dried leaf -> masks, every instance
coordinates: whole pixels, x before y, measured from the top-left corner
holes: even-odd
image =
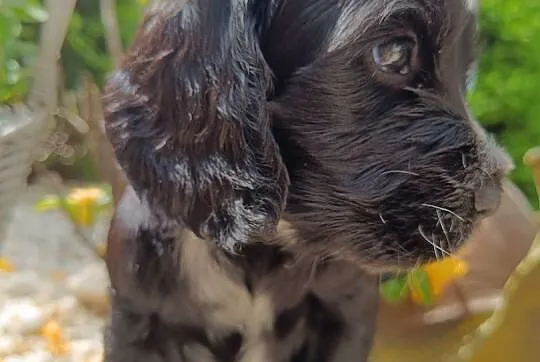
[[[15,269],[14,265],[8,260],[5,258],[1,258],[0,256],[0,272],[9,273],[13,272]]]
[[[50,320],[43,326],[41,331],[41,335],[47,343],[47,347],[50,352],[55,356],[64,356],[69,352],[70,348],[69,344],[65,338],[61,327],[58,322],[54,320]]]
[[[101,243],[97,245],[97,252],[99,256],[104,257],[106,256],[107,246],[105,243]]]
[[[61,282],[66,280],[67,276],[67,274],[63,271],[53,271],[50,276],[53,281],[57,282]]]

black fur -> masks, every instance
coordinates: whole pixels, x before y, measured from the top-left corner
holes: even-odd
[[[475,17],[462,0],[193,0],[188,2],[165,0],[150,11],[121,68],[109,79],[104,98],[107,132],[131,185],[119,206],[110,231],[108,264],[113,288],[113,314],[107,336],[106,362],[215,362],[336,362],[365,361],[371,344],[377,300],[377,279],[364,273],[405,268],[455,250],[468,237],[479,220],[496,209],[503,169],[499,150],[469,115],[465,100],[466,76],[474,61]],[[417,43],[409,72],[398,74],[379,71],[373,60],[373,47],[404,35]],[[235,314],[235,302],[245,313]]]

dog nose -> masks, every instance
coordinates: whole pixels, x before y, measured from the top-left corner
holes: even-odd
[[[483,216],[488,216],[496,212],[500,205],[501,201],[501,195],[502,191],[500,185],[494,180],[488,180],[490,181],[483,182],[482,186],[478,188],[475,192],[475,208],[477,212]]]

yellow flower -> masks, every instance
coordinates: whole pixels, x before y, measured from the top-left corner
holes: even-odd
[[[95,222],[96,214],[95,208],[100,200],[104,200],[108,197],[104,190],[96,187],[90,188],[74,188],[66,198],[66,202],[70,211],[71,216],[80,226],[90,226]]]
[[[70,193],[67,198],[72,201],[78,203],[94,203],[101,198],[106,197],[104,190],[96,187],[90,188],[74,188]]]

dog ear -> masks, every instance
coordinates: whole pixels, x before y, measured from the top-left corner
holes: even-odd
[[[271,132],[267,97],[272,88],[272,76],[261,52],[257,35],[257,25],[245,0],[192,0],[181,8],[178,1],[166,2],[147,16],[121,67],[107,81],[104,98],[106,130],[120,164],[137,193],[157,211],[187,227],[199,237],[213,240],[223,247],[233,251],[255,234],[274,228],[285,205],[289,180],[276,143]]]

